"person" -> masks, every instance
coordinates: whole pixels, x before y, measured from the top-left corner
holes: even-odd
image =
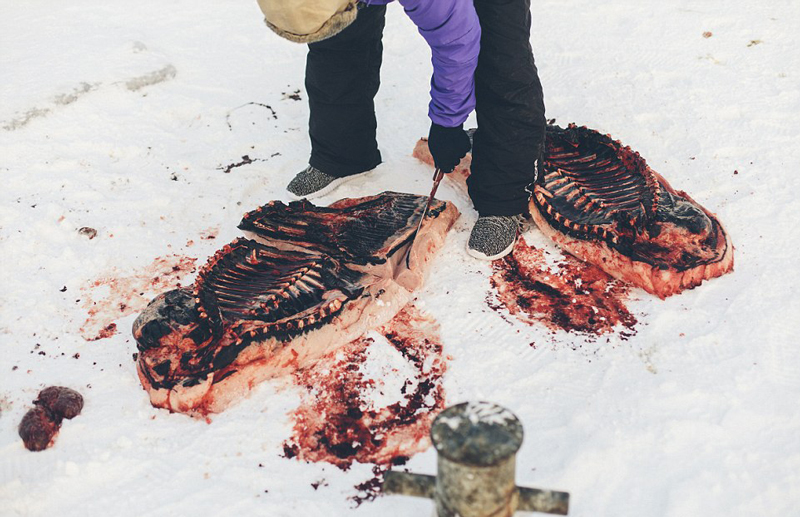
[[[429,148],[437,168],[449,173],[471,149],[472,162],[468,185],[468,193],[479,216],[471,232],[467,248],[471,256],[492,261],[512,252],[530,195],[525,188],[535,180],[544,139],[546,121],[542,90],[530,42],[531,14],[529,0],[398,0],[431,48],[433,69],[431,84]],[[392,0],[258,0],[268,26],[283,38],[308,44],[305,82],[310,108],[309,130],[311,153],[308,166],[296,175],[286,188],[296,198],[312,198],[327,194],[342,183],[375,168],[382,161],[376,138],[376,122],[373,99],[379,89],[386,7]],[[477,128],[471,141],[462,126],[473,108],[477,115]]]

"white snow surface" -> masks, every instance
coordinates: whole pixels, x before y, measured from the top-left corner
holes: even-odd
[[[355,464],[350,470],[282,458],[282,443],[291,435],[290,411],[299,403],[300,389],[282,380],[262,384],[245,400],[207,422],[152,408],[134,373],[131,315],[118,319],[119,334],[87,343],[79,330],[88,314],[80,302],[89,281],[142,269],[160,255],[188,255],[202,264],[217,248],[241,234],[235,227],[243,213],[273,199],[290,200],[283,186],[308,162],[307,105],[303,84],[305,47],[280,40],[265,28],[255,1],[37,1],[0,3],[0,244],[3,253],[0,280],[0,515],[140,515],[401,516],[430,515],[432,505],[425,500],[388,495],[354,508],[355,485],[371,477],[371,464]],[[487,309],[491,266],[471,260],[463,250],[476,215],[467,199],[446,183],[438,196],[455,202],[463,212],[416,303],[440,322],[449,367],[444,380],[448,403],[487,400],[507,407],[523,421],[526,437],[516,463],[519,485],[570,491],[572,516],[791,516],[800,508],[800,200],[800,4],[792,0],[624,1],[534,0],[532,42],[545,91],[548,117],[605,131],[641,153],[652,167],[720,217],[736,246],[735,272],[663,301],[637,290],[628,306],[640,322],[637,334],[625,342],[616,334],[596,340],[523,324]],[[323,203],[390,190],[428,194],[432,171],[409,156],[415,141],[428,131],[429,50],[398,4],[389,6],[381,90],[376,100],[384,165],[323,198]],[[38,391],[46,385],[70,385],[85,394],[84,414],[64,424],[54,447],[35,454],[24,449],[16,427]],[[390,346],[370,353],[370,370],[403,373]],[[405,465],[413,472],[435,473],[435,453],[431,448]],[[530,244],[558,253],[535,229],[525,235]],[[224,172],[219,169],[246,156],[258,161]],[[91,240],[75,231],[84,225],[99,231]],[[210,229],[219,233],[214,241],[198,237]]]

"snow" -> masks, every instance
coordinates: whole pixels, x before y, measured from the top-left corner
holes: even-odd
[[[361,365],[360,372],[365,379],[374,379],[374,384],[367,387],[361,394],[368,408],[379,410],[395,403],[404,404],[405,400],[402,394],[406,389],[411,392],[415,390],[418,382],[414,368],[403,358],[401,353],[390,344],[386,337],[376,331],[370,331],[365,336],[373,341],[367,350],[365,362]],[[407,385],[406,380],[410,381]]]
[[[130,313],[115,320],[120,333],[89,343],[81,334],[91,282],[112,275],[137,276],[158,258],[175,254],[203,261],[223,244],[240,235],[235,226],[244,212],[273,199],[289,200],[283,187],[308,159],[307,106],[303,85],[304,47],[277,39],[263,25],[255,2],[172,1],[106,2],[41,0],[0,4],[0,172],[5,186],[0,194],[0,292],[0,515],[422,515],[432,511],[428,501],[392,496],[353,507],[354,486],[371,477],[371,465],[356,464],[349,470],[281,458],[282,444],[292,433],[288,414],[299,402],[299,389],[280,380],[260,385],[247,399],[207,423],[152,408],[135,374]],[[519,485],[570,491],[573,516],[795,515],[800,501],[800,351],[799,247],[800,129],[800,4],[786,0],[758,4],[741,0],[609,2],[534,0],[534,46],[550,117],[606,131],[641,153],[652,167],[720,217],[736,245],[736,272],[663,302],[638,290],[628,305],[640,322],[637,334],[626,341],[615,334],[596,340],[521,324],[486,307],[491,266],[470,260],[463,251],[475,214],[461,192],[443,183],[438,197],[454,201],[463,212],[417,301],[439,321],[449,363],[445,384],[448,402],[487,400],[507,407],[523,421],[526,437],[517,460]],[[383,166],[324,197],[323,202],[388,190],[428,194],[431,172],[409,155],[414,144],[426,131],[430,65],[427,46],[396,4],[388,14],[382,84],[377,103]],[[79,388],[87,401],[82,415],[64,424],[54,447],[38,454],[24,450],[15,428],[41,387],[55,384]],[[435,473],[435,453],[430,449],[405,465],[413,472]],[[391,369],[398,357],[375,353],[369,370]],[[528,231],[527,243],[558,253],[536,230]],[[95,239],[77,233],[82,226],[98,230]]]

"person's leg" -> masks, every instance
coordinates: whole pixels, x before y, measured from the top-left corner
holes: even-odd
[[[535,180],[535,163],[539,156],[546,125],[542,88],[534,61],[530,40],[531,17],[530,0],[474,0],[482,31],[481,47],[476,75],[476,107],[478,127],[474,137],[471,173],[468,182],[469,192],[475,207],[481,215],[514,215],[527,211],[528,194],[524,188]]]
[[[343,177],[363,172],[374,168],[382,161],[376,139],[376,122],[373,99],[379,88],[382,56],[382,35],[385,22],[385,6],[366,6],[361,8],[355,21],[336,36],[309,45],[306,70],[306,88],[308,93],[310,110],[309,131],[312,147],[309,165],[331,176]]]

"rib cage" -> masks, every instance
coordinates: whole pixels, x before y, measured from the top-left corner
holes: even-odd
[[[287,206],[279,201],[272,202],[245,215],[239,227],[268,241],[277,240],[294,245],[299,249],[307,249],[311,243],[319,251],[347,262],[360,265],[384,263],[398,249],[407,243],[405,237],[410,238],[414,229],[409,227],[409,222],[419,218],[424,207],[426,198],[410,194],[394,194],[390,196],[375,196],[364,198],[357,203],[345,202],[334,203],[329,207],[317,207],[305,200],[291,203]],[[431,207],[431,215],[436,217],[436,211],[444,209],[444,203],[438,202]],[[395,242],[394,249],[382,250],[386,242]],[[364,217],[368,212],[371,217]]]
[[[236,323],[230,328],[235,334],[251,337],[269,332],[293,334],[307,330],[326,321],[341,309],[348,300],[358,296],[363,288],[356,285],[360,274],[343,267],[337,261],[319,254],[282,250],[245,239],[238,239],[217,253],[200,272],[194,289],[201,306],[216,305],[224,321]]]
[[[364,274],[344,267],[334,260],[320,254],[281,250],[247,239],[239,238],[219,250],[200,271],[193,287],[170,291],[156,298],[134,324],[134,336],[143,358],[152,350],[155,355],[147,362],[151,367],[139,368],[152,387],[169,389],[179,382],[184,386],[193,386],[210,373],[227,367],[250,343],[269,337],[285,340],[322,326],[343,310],[347,303],[361,294],[364,286],[356,284]],[[163,339],[172,335],[185,336],[182,347],[190,344],[188,349],[165,356],[156,350],[165,348]]]
[[[374,196],[340,201],[328,207],[318,207],[304,201],[287,204],[273,202],[245,215],[240,227],[256,239],[239,238],[217,251],[199,271],[195,284],[162,293],[149,304],[132,325],[139,352],[138,367],[140,378],[156,405],[184,410],[178,400],[195,400],[195,395],[245,369],[255,372],[259,361],[276,360],[269,368],[279,369],[293,358],[308,361],[328,346],[360,330],[360,317],[366,314],[365,325],[397,311],[391,301],[401,302],[422,279],[426,261],[412,262],[422,270],[418,277],[405,270],[406,285],[396,280],[395,262],[388,258],[405,247],[412,237],[427,200],[424,196],[388,192]],[[434,200],[422,230],[430,236],[448,231],[459,212],[445,202]],[[441,242],[436,243],[420,253],[430,255],[436,251]]]
[[[555,126],[548,127],[544,162],[544,173],[533,189],[534,199],[553,225],[576,237],[583,238],[594,236],[615,243],[624,237],[625,229],[633,230],[634,234],[642,229],[654,216],[658,207],[660,188],[654,173],[637,153],[606,136],[584,127],[570,125],[565,129]]]
[[[573,255],[599,267],[614,277],[638,286],[662,298],[699,285],[702,281],[730,272],[733,267],[733,248],[729,237],[716,216],[697,203],[687,193],[673,189],[666,180],[651,169],[640,155],[606,135],[570,124],[566,129],[551,125],[547,130],[543,172],[533,186],[530,213],[541,230]]]
[[[638,286],[663,298],[700,284],[704,280],[725,274],[733,269],[733,247],[729,236],[716,216],[691,198],[687,193],[672,188],[667,180],[651,169],[640,155],[608,136],[571,123],[566,129],[553,125],[547,126],[543,163],[535,182],[528,187],[531,194],[529,213],[539,229],[569,253],[602,269],[614,277]],[[448,178],[466,189],[464,181],[469,174],[471,160],[467,157]],[[413,156],[433,166],[427,140],[422,138],[414,149]]]

